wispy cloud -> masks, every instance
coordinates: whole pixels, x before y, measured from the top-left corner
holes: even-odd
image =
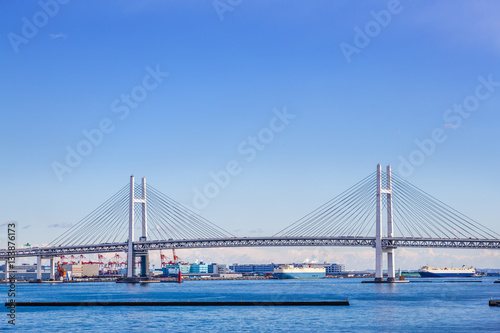
[[[452,123],[445,123],[444,126],[446,128],[451,128],[456,129],[454,128],[458,128],[460,127]]]
[[[17,225],[15,226],[20,227],[17,224],[17,222],[13,221],[7,221],[9,222],[5,222],[0,224],[0,228],[6,227],[8,224],[12,224],[13,223]],[[31,225],[26,225],[21,227],[23,228],[21,229],[27,229],[31,227]]]
[[[52,224],[47,227],[51,228],[69,228],[73,225],[70,223],[66,223],[62,222],[64,223],[58,223]]]
[[[250,230],[249,233],[254,234],[262,234],[264,231],[262,229],[258,228],[256,229]]]
[[[63,33],[59,33],[57,34],[49,34],[50,38],[53,39],[61,38],[66,39],[67,37],[67,35]]]

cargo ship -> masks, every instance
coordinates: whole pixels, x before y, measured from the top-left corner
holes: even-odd
[[[476,275],[476,271],[474,267],[469,267],[468,269],[465,265],[459,268],[439,268],[428,266],[424,266],[417,271],[421,277],[431,277],[435,278],[442,277],[471,277]]]
[[[291,265],[283,265],[274,269],[274,277],[281,279],[318,279],[326,277],[326,267],[295,267]]]

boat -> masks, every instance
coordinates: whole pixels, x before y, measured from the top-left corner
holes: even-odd
[[[282,265],[279,267],[274,269],[273,276],[279,279],[318,279],[326,277],[326,267],[311,267],[309,264],[309,267],[296,267],[292,265]]]
[[[421,277],[431,277],[435,278],[442,277],[471,277],[476,275],[476,271],[474,267],[466,267],[465,265],[459,268],[438,268],[429,266],[425,266],[421,267],[418,271]]]

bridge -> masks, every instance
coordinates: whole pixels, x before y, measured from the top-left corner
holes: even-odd
[[[147,275],[149,264],[148,252],[154,250],[238,247],[329,246],[359,246],[375,248],[376,282],[383,282],[383,253],[387,256],[388,277],[387,282],[395,281],[394,254],[397,247],[431,248],[500,249],[500,235],[447,205],[398,176],[392,175],[390,165],[383,172],[380,163],[376,171],[320,207],[274,235],[267,237],[237,237],[205,219],[146,183],[145,177],[140,184],[136,184],[133,175],[127,185],[76,224],[43,248],[21,248],[11,252],[7,249],[0,250],[0,259],[6,261],[6,279],[8,275],[9,263],[16,257],[37,257],[37,279],[41,278],[41,259],[50,259],[51,277],[54,277],[54,258],[63,255],[121,252],[127,252],[127,277],[137,276],[133,265],[138,256],[141,261],[141,276]],[[140,238],[135,236],[135,228],[141,226]]]

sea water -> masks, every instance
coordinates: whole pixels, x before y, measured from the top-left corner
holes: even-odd
[[[183,283],[119,284],[111,282],[91,283],[17,284],[16,302],[52,301],[56,302],[83,301],[302,301],[349,300],[351,306],[243,307],[16,307],[16,326],[9,325],[6,308],[0,323],[1,330],[9,329],[21,332],[308,332],[471,332],[500,332],[500,307],[489,307],[489,298],[500,299],[500,283],[493,284],[495,278],[445,279],[415,279],[403,284],[362,284],[360,279],[280,280],[187,281]],[[0,288],[7,299],[8,286],[3,284]]]

